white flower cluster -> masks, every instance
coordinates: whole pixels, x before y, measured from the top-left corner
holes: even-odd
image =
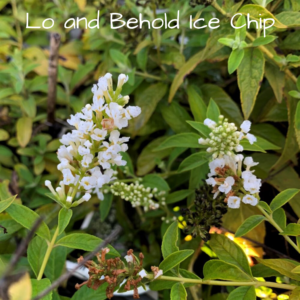
[[[238,131],[236,126],[232,123],[228,123],[228,120],[221,116],[220,115],[218,124],[210,119],[205,119],[204,124],[212,130],[208,139],[199,138],[199,144],[208,145],[207,152],[211,153],[213,159],[209,164],[210,172],[206,181],[210,185],[213,187],[214,199],[222,192],[225,196],[225,200],[230,208],[239,208],[241,202],[255,206],[259,200],[259,193],[261,185],[261,180],[256,177],[250,169],[252,167],[259,164],[253,161],[252,157],[245,157],[241,154],[237,154],[237,152],[242,152],[244,148],[240,144],[240,139],[247,138],[252,145],[256,141],[256,137],[249,133],[251,125],[251,121],[245,120],[240,127],[242,131]],[[242,171],[242,167],[243,163],[246,167],[246,171]]]
[[[252,145],[256,141],[256,137],[249,133],[251,125],[251,121],[245,120],[240,127],[242,131],[238,131],[236,125],[233,123],[228,123],[228,119],[224,118],[224,116],[220,115],[218,123],[214,122],[213,120],[207,119],[204,120],[204,124],[211,129],[211,131],[208,138],[205,139],[201,138],[198,141],[200,145],[208,145],[207,152],[212,153],[213,158],[221,157],[225,155],[231,156],[235,156],[235,152],[243,152],[243,147],[240,143],[240,139],[247,138]]]
[[[226,195],[225,200],[230,208],[239,208],[241,202],[255,206],[259,200],[259,193],[261,185],[261,180],[256,177],[250,169],[252,167],[258,164],[250,157],[243,158],[243,155],[240,154],[236,156],[236,160],[231,157],[226,155],[222,158],[216,159],[209,163],[210,172],[209,177],[206,181],[208,184],[213,186],[214,198],[216,198],[220,193],[224,193]],[[246,167],[246,170],[242,172],[241,168],[243,163]]]
[[[164,191],[159,192],[157,188],[152,189],[149,187],[146,188],[144,185],[138,182],[127,184],[123,182],[116,181],[111,185],[110,190],[115,196],[119,196],[126,201],[130,201],[133,207],[143,206],[145,211],[147,211],[150,209],[155,209],[159,208],[159,203],[152,200],[155,198],[161,200],[161,204],[165,206],[165,197],[163,197]]]
[[[67,123],[75,127],[71,132],[64,135],[60,140],[63,145],[58,150],[57,155],[60,162],[57,168],[63,173],[63,179],[60,183],[60,186],[55,191],[49,181],[45,183],[58,201],[68,206],[76,206],[84,201],[88,201],[91,197],[91,193],[97,193],[99,199],[103,200],[102,187],[115,179],[112,167],[117,166],[123,166],[127,163],[122,159],[121,152],[125,152],[128,148],[127,143],[130,137],[120,137],[120,130],[128,125],[128,120],[138,116],[142,110],[136,106],[131,106],[123,107],[129,102],[129,96],[121,96],[122,85],[128,80],[128,76],[121,74],[119,75],[117,89],[113,90],[112,74],[107,73],[105,76],[100,78],[97,84],[93,86],[92,91],[94,95],[92,105],[88,104],[83,108],[81,112],[71,116]],[[77,193],[85,193],[80,199],[72,204],[73,200]],[[67,194],[64,190],[67,185],[69,188]]]

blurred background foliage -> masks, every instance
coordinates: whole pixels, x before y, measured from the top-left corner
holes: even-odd
[[[131,101],[142,108],[142,114],[130,123],[124,134],[131,136],[129,152],[126,158],[132,173],[140,177],[146,176],[145,181],[165,184],[169,193],[169,209],[167,213],[160,210],[148,212],[141,219],[132,207],[119,199],[107,199],[99,206],[98,198],[74,209],[74,222],[69,226],[69,230],[78,229],[77,221],[81,220],[92,211],[96,212],[92,224],[86,230],[103,237],[110,229],[110,224],[119,223],[125,228],[120,244],[134,247],[143,251],[146,265],[157,265],[160,260],[160,240],[169,223],[160,218],[165,215],[166,220],[181,216],[175,206],[190,206],[193,202],[195,188],[202,184],[207,172],[207,166],[195,167],[183,172],[176,172],[183,159],[197,150],[189,147],[159,147],[171,135],[185,133],[198,133],[185,121],[192,120],[203,122],[209,100],[213,98],[225,116],[239,126],[244,118],[253,121],[253,133],[261,139],[262,151],[269,150],[267,154],[255,154],[254,159],[260,162],[256,174],[264,180],[262,198],[268,202],[278,191],[300,186],[297,156],[299,150],[300,132],[299,123],[295,122],[297,98],[289,95],[289,91],[296,90],[296,78],[299,74],[300,36],[300,6],[298,0],[250,1],[169,0],[164,1],[144,0],[133,1],[125,0],[74,1],[0,0],[0,198],[5,199],[10,194],[18,194],[18,200],[45,216],[48,224],[57,218],[58,206],[45,196],[44,180],[60,180],[56,155],[60,136],[70,128],[66,119],[92,100],[91,86],[106,72],[129,74],[129,80],[122,93],[130,95]],[[257,19],[259,11],[276,18],[277,25],[268,30],[268,35],[273,37],[266,46],[261,42],[251,44],[262,32],[253,28],[249,30],[246,39],[251,47],[245,49],[244,58],[234,74],[228,75],[228,61],[232,50],[217,41],[222,37],[235,38],[239,33],[230,26],[228,17],[240,10],[250,11],[251,17]],[[129,29],[125,27],[115,30],[110,28],[110,12],[122,13],[124,21],[142,14],[145,19],[152,20],[166,13],[169,20],[175,18],[180,10],[180,29]],[[59,51],[57,93],[54,124],[47,121],[49,38],[52,32],[59,33],[61,40]],[[13,252],[25,230],[4,212],[0,217],[0,225],[14,229],[7,234],[0,233],[0,255],[8,255]],[[248,205],[238,210],[229,210],[222,225],[229,231],[235,231],[244,220],[256,210]],[[64,29],[64,22],[69,18],[85,17],[89,20],[96,18],[97,10],[101,12],[99,29],[85,29],[82,21],[79,29]],[[194,19],[205,18],[205,25],[213,17],[221,18],[220,28],[213,30],[208,28],[199,30],[189,28],[189,15]],[[45,18],[55,19],[55,26],[48,30],[26,28],[26,13],[29,13],[29,26],[40,26]],[[300,217],[300,196],[296,196],[290,203],[292,208],[288,214],[292,220]],[[260,243],[264,243],[265,229],[263,224],[249,233],[249,238]],[[199,244],[199,239],[185,240],[182,236],[183,248],[196,248]],[[127,176],[120,170],[120,177]],[[261,249],[256,252],[262,256]],[[180,194],[173,193],[184,190]]]

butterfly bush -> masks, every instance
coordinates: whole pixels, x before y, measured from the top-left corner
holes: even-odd
[[[85,201],[88,201],[93,193],[97,194],[99,199],[103,201],[103,187],[115,179],[115,175],[114,166],[126,166],[126,161],[122,159],[121,152],[125,152],[128,148],[127,143],[130,137],[121,137],[120,130],[128,126],[128,121],[133,118],[137,117],[141,111],[140,107],[136,106],[129,106],[125,107],[129,100],[129,96],[121,96],[122,87],[129,77],[121,73],[118,78],[117,90],[113,90],[112,74],[107,73],[103,78],[102,76],[92,88],[93,96],[93,103],[85,106],[82,111],[71,116],[67,121],[74,129],[70,132],[62,136],[60,141],[62,144],[58,150],[57,155],[60,162],[57,167],[62,173],[63,178],[56,190],[52,187],[51,182],[47,180],[45,184],[50,190],[52,194],[52,198],[66,207],[74,207]],[[75,197],[79,199],[74,201]]]
[[[256,177],[251,169],[259,163],[253,161],[252,157],[244,157],[240,152],[244,151],[243,146],[239,143],[243,139],[248,139],[251,145],[256,141],[256,137],[250,133],[251,122],[246,120],[240,125],[240,132],[234,123],[229,123],[227,119],[220,115],[218,123],[206,118],[204,123],[211,131],[207,139],[199,138],[199,144],[208,146],[207,151],[211,154],[212,158],[209,164],[210,172],[206,181],[207,184],[213,187],[214,198],[223,193],[225,197],[224,200],[230,208],[239,208],[241,202],[255,206],[259,200],[259,193],[261,185],[261,180]],[[244,164],[245,170],[241,170]]]

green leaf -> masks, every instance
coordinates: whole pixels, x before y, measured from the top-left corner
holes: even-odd
[[[25,147],[29,142],[31,137],[32,131],[32,119],[28,117],[21,117],[23,118],[19,118],[16,124],[16,130],[17,138],[18,142],[21,147]]]
[[[9,134],[6,130],[2,129],[0,129],[0,141],[4,141],[8,139],[9,139]]]
[[[14,201],[16,197],[17,196],[11,196],[13,197],[9,197],[8,199],[0,201],[0,213],[1,213],[9,207]]]
[[[272,213],[272,211],[268,204],[267,203],[263,201],[259,201],[258,205],[268,212],[268,213]]]
[[[280,259],[264,259],[257,258],[257,261],[262,264],[274,270],[279,272],[281,274],[295,280],[299,281],[300,279],[300,275],[293,273],[292,271],[295,267],[299,265],[298,263],[290,260]]]
[[[274,211],[276,210],[291,200],[294,196],[298,194],[300,190],[298,189],[288,189],[284,191],[283,191],[276,196],[272,201],[270,205],[271,210]]]
[[[195,121],[199,122],[203,122],[205,120],[206,116],[206,112],[207,108],[205,103],[199,94],[198,94],[193,86],[188,86],[187,92],[188,96],[188,99],[192,113],[194,117]]]
[[[95,236],[83,233],[73,233],[59,239],[56,243],[56,245],[70,248],[83,250],[86,251],[93,251],[98,246],[102,243],[102,239],[99,238]],[[115,256],[119,256],[119,253],[111,246],[109,245],[107,246],[110,250],[109,254]]]
[[[170,148],[177,147],[181,147],[196,148],[200,148],[201,146],[198,142],[199,137],[200,136],[195,133],[179,133],[181,134],[174,135],[168,138],[159,145],[154,151],[159,151]]]
[[[38,214],[27,207],[22,205],[13,203],[6,210],[13,219],[27,229],[31,229],[35,223],[40,217]],[[35,233],[41,237],[45,239],[50,240],[50,232],[48,227],[44,221],[42,221],[39,227],[36,231]]]
[[[71,299],[72,300],[103,300],[107,299],[106,292],[106,291],[108,284],[106,283],[104,283],[96,290],[89,288],[85,285],[83,286],[77,291],[75,293]]]
[[[282,102],[283,91],[285,84],[285,73],[279,69],[277,65],[266,62],[265,67],[265,75],[268,81],[272,88],[278,103]]]
[[[49,279],[48,278],[44,278],[39,280],[35,279],[31,279],[32,293],[31,297],[33,298],[36,296],[51,285],[51,283]],[[42,298],[40,299],[45,300],[52,300],[52,290],[51,292]]]
[[[263,53],[259,49],[255,48],[245,49],[244,57],[240,65],[239,65],[237,73],[238,77],[238,84],[241,94],[241,100],[242,108],[245,118],[248,119],[254,107],[256,100],[262,81],[264,74],[264,67],[265,61]]]
[[[58,218],[58,225],[59,231],[58,235],[59,235],[63,233],[65,229],[68,225],[71,219],[73,213],[71,209],[62,208],[59,213]]]
[[[210,280],[218,279],[222,280],[241,281],[253,281],[253,278],[234,265],[220,260],[215,260],[215,259],[209,261],[205,263],[203,270],[204,276],[203,281]]]
[[[236,266],[249,275],[252,276],[250,268],[247,257],[243,250],[234,242],[225,236],[220,234],[213,234],[212,236],[211,234],[210,246],[212,249],[220,259]]]
[[[214,100],[212,99],[210,99],[209,104],[207,110],[206,117],[216,122],[217,123],[219,119],[220,111],[218,106]]]
[[[168,228],[165,233],[163,237],[162,244],[161,248],[163,257],[165,258],[169,256],[171,254],[178,251],[179,249],[177,245],[178,237],[178,222],[173,222]]]
[[[266,151],[260,147],[257,143],[258,142],[256,142],[252,144],[251,145],[249,141],[247,140],[249,139],[242,139],[240,142],[241,145],[243,146],[244,150],[250,151],[254,151],[266,153]]]
[[[243,236],[260,224],[263,221],[267,219],[263,216],[257,215],[253,215],[255,216],[251,216],[245,220],[243,224],[240,226],[235,234],[235,237],[239,237]]]
[[[286,25],[282,24],[274,15],[265,8],[264,7],[259,5],[249,4],[250,5],[246,5],[242,6],[239,12],[245,14],[245,15],[250,14],[251,18],[258,20],[263,19],[274,19],[275,22],[273,26],[277,27],[278,28],[286,28]]]
[[[37,277],[39,273],[41,267],[47,250],[47,245],[46,241],[42,238],[38,236],[37,236],[33,238],[29,244],[27,252],[27,258],[30,265],[32,269],[36,276]]]
[[[207,159],[205,158],[207,153],[205,152],[198,152],[189,156],[183,160],[178,169],[178,172],[185,172],[189,170],[191,170],[200,166],[206,163],[207,163]]]
[[[300,235],[300,224],[291,223],[287,225],[283,232],[280,233],[280,235],[298,236]]]
[[[160,191],[169,191],[170,189],[170,188],[167,182],[160,176],[156,174],[149,174],[145,176],[144,176],[142,181],[144,186],[146,187],[150,187],[152,189],[156,188]]]
[[[257,264],[252,267],[251,268],[253,276],[254,277],[280,277],[281,275],[280,273],[264,265],[259,263],[260,264]]]
[[[228,60],[228,73],[231,74],[238,68],[242,61],[245,53],[244,49],[236,49],[231,52],[231,53]]]
[[[86,63],[85,65],[81,64],[78,64],[78,68],[77,69],[74,73],[71,80],[70,84],[70,88],[73,89],[76,85],[80,85],[83,80],[92,72],[95,67],[95,64],[91,63]]]
[[[157,105],[162,98],[163,98],[167,91],[167,85],[163,83],[157,83],[149,86],[141,92],[137,93],[136,100],[135,104],[141,108],[141,114],[137,117],[133,119],[132,124],[132,128],[135,135],[149,120],[155,110]]]
[[[186,300],[187,298],[187,294],[185,288],[182,283],[178,282],[172,286],[170,297],[171,300]]]
[[[278,38],[275,36],[267,35],[264,37],[262,36],[255,39],[252,44],[254,47],[258,47],[259,46],[268,44],[272,42],[276,39]]]
[[[205,84],[200,87],[202,92],[204,100],[207,104],[212,97],[220,109],[222,114],[232,122],[233,122],[238,125],[240,125],[243,121],[244,120],[241,114],[240,109],[238,106],[222,88],[214,84]]]
[[[180,251],[176,251],[169,255],[160,263],[159,268],[163,270],[164,273],[172,269],[178,265],[187,258],[191,255],[193,254],[194,250],[182,250]]]
[[[47,278],[49,278],[52,282],[59,278],[62,274],[63,271],[65,267],[65,263],[67,256],[67,249],[64,247],[55,247],[51,252],[51,253],[44,272]]]
[[[300,300],[300,287],[298,287],[293,290],[292,291],[291,296],[290,294],[289,300]]]
[[[210,133],[211,133],[210,127],[209,129],[206,125],[203,124],[203,123],[192,121],[187,121],[187,123],[197,130],[202,136],[208,138]]]
[[[142,151],[137,160],[137,174],[138,176],[142,176],[146,174],[152,170],[156,165],[160,163],[160,160],[167,156],[171,153],[172,149],[161,149],[158,151],[154,152],[154,149],[157,150],[158,146],[162,144],[166,140],[167,136],[164,136],[151,141]]]
[[[298,266],[293,269],[292,270],[293,274],[294,273],[300,274],[300,266]]]
[[[291,91],[289,91],[289,95],[294,98],[299,99],[300,99],[300,92],[293,90]]]
[[[272,213],[272,217],[275,222],[281,227],[279,228],[285,229],[286,225],[286,215],[284,209],[280,208],[276,210]]]
[[[192,120],[191,116],[190,115],[184,107],[182,106],[177,102],[173,102],[169,105],[162,105],[160,106],[160,110],[164,119],[166,122],[171,128],[175,133],[192,132],[193,132],[193,129],[185,122],[188,120]]]
[[[256,296],[255,289],[253,286],[241,286],[232,291],[229,295],[227,299],[228,300],[256,300]]]
[[[297,107],[295,117],[295,130],[296,138],[300,149],[300,100],[297,105]],[[300,82],[300,77],[299,75],[297,83]],[[300,91],[300,86],[299,88]],[[298,84],[300,85],[300,83]]]
[[[112,203],[113,198],[113,194],[109,193],[105,193],[107,194],[104,194],[104,198],[102,202],[101,200],[100,207],[100,219],[102,223],[106,218],[108,216]]]
[[[193,190],[180,190],[167,195],[166,199],[166,203],[169,204],[175,203],[180,201],[186,198],[195,191]]]

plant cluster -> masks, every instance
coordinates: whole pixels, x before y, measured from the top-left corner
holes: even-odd
[[[160,299],[185,300],[285,299],[298,300],[300,292],[300,223],[300,185],[298,161],[300,142],[300,30],[300,6],[298,0],[288,0],[126,1],[38,1],[2,0],[0,7],[0,298],[18,300],[41,299],[105,299],[126,291],[139,298],[137,289],[145,285],[159,293]],[[70,280],[66,282],[65,266],[106,242],[107,232],[113,231],[117,222],[124,230],[92,260],[88,260],[89,277],[82,285],[77,278],[77,291]],[[180,10],[179,28],[110,29],[109,23],[110,13],[119,12],[126,21],[139,16],[151,22],[157,18],[175,19]],[[63,23],[69,18],[95,19],[97,9],[101,11],[100,28],[87,29],[79,20],[79,28],[66,30]],[[202,17],[206,25],[213,16],[220,20],[220,27],[216,30],[190,28],[190,15],[194,21]],[[55,26],[50,30],[27,28],[26,13],[30,15],[30,26],[40,26],[43,19],[55,18]],[[261,16],[275,19],[274,26],[266,31],[254,26]],[[229,20],[238,13],[236,20],[234,29]],[[245,27],[247,15],[252,22],[250,28]],[[129,249],[143,253],[137,257]]]

